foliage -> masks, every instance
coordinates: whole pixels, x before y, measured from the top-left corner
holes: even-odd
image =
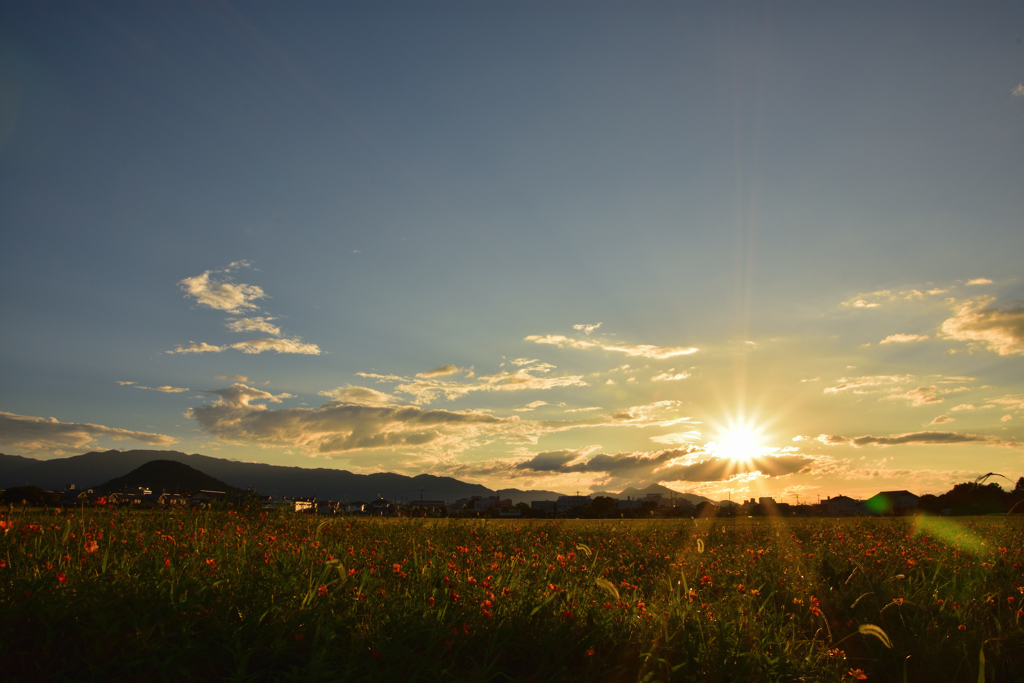
[[[1024,676],[1024,520],[1015,517],[824,520],[722,519],[634,521],[374,520],[223,511],[121,512],[99,508],[44,513],[11,511],[0,520],[0,593],[5,617],[0,626],[0,665],[8,680],[122,680],[144,671],[156,679],[267,680],[793,681],[1017,680]]]

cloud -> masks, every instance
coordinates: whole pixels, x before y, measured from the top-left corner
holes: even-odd
[[[985,278],[974,278],[976,279],[969,280],[966,284],[967,286],[988,285],[993,283],[993,281],[989,279]]]
[[[694,430],[683,432],[677,432],[650,437],[650,441],[671,446],[680,446],[689,444],[701,438],[701,432]]]
[[[181,280],[178,284],[188,297],[194,297],[199,305],[218,310],[235,313],[258,307],[253,302],[266,296],[263,290],[258,286],[239,283],[234,283],[230,277],[215,278],[215,274],[226,274],[235,269],[248,266],[248,262],[236,262],[227,268],[219,271],[206,271],[200,275]]]
[[[940,415],[933,419],[929,424],[932,425],[937,425],[947,423],[956,420],[948,415]]]
[[[557,451],[541,453],[514,467],[521,471],[555,473],[591,473],[621,479],[664,481],[723,481],[739,475],[757,472],[767,476],[780,476],[806,470],[814,463],[814,457],[800,455],[761,456],[742,461],[708,455],[694,446],[683,449],[673,449],[657,452],[622,452],[614,454],[597,454],[587,460],[580,460],[580,454],[574,451]]]
[[[893,334],[880,341],[879,344],[900,343],[909,343],[927,340],[929,337],[928,335],[908,334]]]
[[[185,415],[198,422],[202,430],[223,440],[264,445],[299,447],[313,454],[334,454],[367,449],[396,448],[414,448],[457,449],[465,446],[467,440],[488,434],[494,435],[519,425],[519,417],[501,418],[477,411],[424,410],[414,406],[379,406],[332,401],[315,408],[270,409],[258,401],[277,401],[271,394],[240,384],[228,388],[208,392],[218,397],[214,403],[190,408]]]
[[[393,375],[382,375],[371,373],[357,373],[358,376],[375,379],[379,382],[396,382],[395,391],[412,396],[415,403],[420,404],[429,403],[441,396],[453,400],[473,392],[537,390],[546,390],[563,387],[588,386],[581,376],[539,377],[532,373],[548,373],[553,366],[543,364],[535,367],[524,367],[512,372],[505,371],[490,375],[472,378],[472,381],[448,381],[421,377],[409,378]]]
[[[602,323],[599,322],[595,324],[574,324],[572,328],[579,331],[583,331],[588,337],[592,332],[601,327]]]
[[[690,377],[690,373],[685,371],[675,374],[670,374],[674,371],[670,371],[667,373],[662,373],[652,377],[652,381],[676,381],[686,379]]]
[[[1002,308],[989,305],[995,301],[994,297],[982,297],[964,302],[957,308],[955,315],[942,323],[941,329],[947,339],[977,343],[1002,356],[1024,354],[1024,304],[1017,302]]]
[[[975,443],[1011,447],[1017,447],[1016,442],[991,436],[952,432],[944,432],[931,431],[908,433],[886,437],[877,437],[870,435],[855,437],[849,437],[833,435],[820,435],[817,440],[826,445],[851,445],[855,447],[861,447],[867,445],[889,446],[902,445],[927,444],[933,445]]]
[[[0,445],[24,452],[62,454],[68,450],[79,450],[93,446],[97,437],[106,437],[115,440],[132,440],[149,445],[166,446],[176,443],[176,439],[170,436],[154,433],[133,431],[86,423],[62,423],[53,418],[30,417],[0,411]]]
[[[972,404],[961,404],[949,409],[952,411],[976,410],[976,407]]]
[[[547,402],[538,400],[530,403],[523,407],[514,409],[517,412],[527,412],[532,411],[539,407],[549,405]]]
[[[319,392],[319,395],[332,398],[336,403],[380,407],[393,405],[399,402],[396,398],[386,393],[369,388],[349,385],[345,387],[340,387],[333,390]]]
[[[161,392],[166,393],[180,393],[190,391],[188,388],[182,388],[165,385],[157,387],[151,387],[139,385],[133,381],[117,381],[117,384],[124,386],[130,386],[134,388]]]
[[[584,407],[572,409],[566,409],[563,413],[570,413],[587,412],[599,410],[602,410],[602,408],[597,406],[591,406],[589,407]]]
[[[231,320],[227,322],[228,329],[234,332],[251,332],[249,331],[262,332],[277,337],[281,336],[282,333],[280,328],[270,322],[274,318],[264,317],[251,317]]]
[[[909,375],[896,375],[890,376],[881,375],[877,376],[866,376],[851,378],[840,378],[835,386],[827,387],[824,389],[824,393],[841,393],[847,391],[854,393],[867,393],[875,387],[881,387],[889,385],[901,383],[913,378]]]
[[[461,369],[454,365],[450,364],[445,364],[422,373],[418,373],[415,377],[422,378],[430,378],[451,375],[461,372]]]
[[[260,338],[219,346],[191,341],[186,345],[178,345],[174,350],[166,352],[173,354],[202,353],[217,353],[229,350],[239,350],[246,354],[257,354],[267,351],[272,351],[284,354],[318,355],[322,352],[317,345],[305,343],[298,338],[287,339],[269,338]]]
[[[1001,422],[1007,422],[1012,420],[1014,416],[1010,415],[1005,415],[1001,417]]]
[[[1024,82],[1014,87],[1011,91],[1011,95],[1018,97],[1024,97]]]
[[[885,400],[895,400],[900,399],[909,401],[915,407],[945,401],[939,394],[938,387],[934,386],[920,387],[898,394],[894,394],[884,397]]]
[[[889,290],[880,290],[875,292],[859,294],[841,303],[843,307],[859,308],[878,308],[888,304],[920,301],[927,297],[931,297],[948,294],[949,290],[945,289],[932,288],[924,291],[913,289],[896,292]]]
[[[248,378],[246,376],[238,375],[232,375],[228,376],[224,375],[218,375],[214,378],[226,381],[239,382],[243,383],[248,381]]]
[[[636,345],[599,342],[571,338],[560,335],[531,335],[524,338],[529,341],[539,344],[553,345],[559,348],[594,349],[623,353],[631,357],[641,357],[661,360],[696,353],[700,349],[693,347],[662,347],[651,345]]]

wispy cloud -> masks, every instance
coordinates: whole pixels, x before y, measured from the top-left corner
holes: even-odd
[[[920,387],[916,388],[903,393],[894,394],[884,397],[885,400],[907,400],[914,406],[921,406],[945,401],[939,394],[939,389],[934,386]]]
[[[397,383],[394,391],[412,396],[415,403],[420,404],[429,403],[442,396],[451,400],[476,392],[542,390],[547,390],[561,387],[588,386],[581,376],[538,376],[532,373],[547,374],[552,366],[524,367],[512,372],[503,371],[495,374],[458,381],[425,378],[421,375],[411,378],[394,375],[384,375],[372,373],[356,373],[359,376],[383,382]]]
[[[934,297],[950,293],[948,289],[933,288],[925,290],[912,289],[900,291],[883,290],[867,293],[862,293],[842,302],[842,306],[850,308],[864,308],[868,309],[877,308],[890,304],[921,301],[929,297]]]
[[[697,353],[700,349],[693,347],[662,347],[651,345],[636,345],[616,343],[601,342],[572,338],[561,335],[531,335],[524,338],[529,341],[539,344],[553,345],[559,348],[588,349],[598,349],[607,351],[623,353],[631,357],[640,357],[660,360]]]
[[[947,415],[939,415],[930,422],[929,425],[937,425],[944,424],[950,422],[955,421],[955,419]]]
[[[986,278],[977,278],[969,280],[966,284],[968,286],[973,286],[986,285],[993,284],[993,280]]]
[[[890,386],[912,380],[912,375],[878,375],[874,376],[865,376],[849,378],[840,378],[835,385],[824,388],[824,394],[836,394],[848,391],[855,393],[865,393],[878,390],[878,388]]]
[[[602,323],[599,322],[595,324],[574,324],[572,327],[573,329],[584,332],[588,337],[592,332],[601,327]]]
[[[461,372],[461,369],[454,365],[450,364],[444,364],[446,365],[439,366],[425,372],[416,374],[416,377],[421,378],[429,378],[452,375]]]
[[[975,299],[963,302],[958,306],[953,317],[943,321],[941,328],[946,338],[958,341],[964,341],[981,346],[1002,356],[1024,354],[1024,304],[1017,302],[1001,308],[993,305],[995,297],[980,297]]]
[[[513,409],[517,412],[528,412],[533,411],[537,408],[549,405],[547,402],[538,400],[530,403],[525,406],[519,408]]]
[[[224,269],[206,271],[200,275],[180,280],[179,285],[188,297],[194,298],[199,305],[237,316],[259,308],[254,302],[267,296],[259,286],[234,282],[230,274],[242,268],[251,268],[252,264],[247,261],[236,261]],[[272,336],[268,338],[260,338],[227,344],[212,344],[207,342],[179,344],[167,354],[182,354],[219,353],[228,350],[237,350],[247,354],[258,354],[268,351],[284,354],[318,355],[322,352],[317,345],[304,342],[298,337],[281,338],[282,329],[271,321],[276,319],[266,315],[237,317],[227,320],[225,324],[230,331],[238,333],[249,332],[261,332]]]
[[[654,381],[676,381],[686,379],[691,376],[689,372],[684,371],[673,374],[675,370],[671,370],[668,372],[659,374],[651,378]]]
[[[340,404],[360,405],[378,407],[389,406],[401,403],[397,398],[386,393],[369,388],[349,385],[331,390],[319,392],[319,395],[327,397]]]
[[[61,456],[68,451],[80,450],[92,446],[98,437],[105,437],[115,440],[131,440],[149,445],[160,446],[168,446],[177,442],[174,437],[161,434],[128,430],[87,423],[65,423],[52,418],[45,418],[19,415],[0,411],[0,446],[29,453],[50,453]]]
[[[272,323],[273,318],[265,317],[249,317],[230,320],[226,324],[229,330],[236,332],[262,332],[277,337],[281,336],[282,333],[280,328]]]
[[[899,343],[909,343],[923,341],[928,339],[929,335],[907,334],[893,334],[885,338],[878,343],[882,344]]]
[[[166,385],[157,387],[142,386],[133,381],[117,381],[117,384],[124,386],[130,386],[134,388],[154,391],[166,393],[181,393],[190,391],[190,389],[170,386]]]
[[[1018,97],[1024,97],[1024,82],[1014,87],[1011,91],[1011,95]]]
[[[223,270],[209,270],[197,276],[186,278],[178,283],[187,296],[194,298],[199,305],[214,309],[236,314],[245,310],[254,309],[258,307],[254,302],[266,296],[263,290],[257,286],[234,282],[229,274],[241,268],[251,266],[246,260],[233,263]]]
[[[247,354],[257,354],[271,351],[284,354],[318,355],[322,352],[317,345],[305,343],[298,339],[261,338],[223,345],[212,345],[204,342],[198,343],[191,341],[185,345],[178,345],[174,350],[166,352],[172,354],[211,353],[218,353],[228,350],[237,350]]]

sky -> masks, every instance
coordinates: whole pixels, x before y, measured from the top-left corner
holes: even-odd
[[[277,465],[444,475],[497,488],[592,492],[658,483],[682,491],[735,500],[768,495],[789,503],[897,489],[933,494],[992,471],[1014,480],[1024,472],[1024,6],[1012,3],[444,2],[0,2],[0,452],[46,459],[108,449],[157,448]]]

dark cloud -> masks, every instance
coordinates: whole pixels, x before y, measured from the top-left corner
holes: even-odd
[[[857,447],[869,445],[890,446],[916,444],[947,444],[980,443],[993,445],[1016,446],[1015,442],[1006,440],[991,436],[953,432],[928,431],[908,433],[892,436],[877,437],[872,435],[867,435],[856,437],[850,437],[834,435],[822,435],[818,437],[819,441],[827,445],[842,445],[847,444]]]
[[[519,425],[518,417],[500,418],[485,413],[469,411],[424,410],[414,406],[363,405],[333,401],[316,408],[290,408],[273,410],[256,401],[280,402],[272,394],[240,384],[208,392],[219,397],[214,403],[190,408],[186,415],[196,420],[204,431],[226,440],[302,447],[318,453],[329,453],[365,449],[415,446],[469,438]]]
[[[674,449],[651,453],[636,453],[598,454],[583,462],[573,462],[581,454],[571,450],[540,453],[531,459],[515,466],[516,470],[543,473],[583,473],[600,474],[612,477],[662,481],[720,481],[729,479],[736,475],[757,472],[769,476],[780,476],[806,470],[814,464],[816,458],[800,455],[762,456],[741,460],[706,455],[697,447],[686,449]],[[704,455],[705,459],[693,462],[679,463],[674,462],[682,458],[689,460]]]

